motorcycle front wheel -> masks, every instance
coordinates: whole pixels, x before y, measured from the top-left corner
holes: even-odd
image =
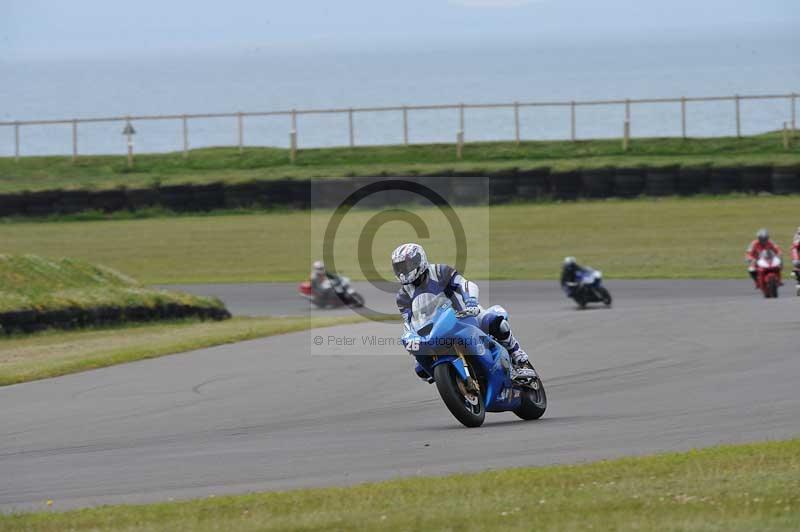
[[[769,289],[771,298],[777,298],[778,296],[778,283],[777,279],[773,278],[771,279],[770,280]]]
[[[443,401],[453,416],[466,427],[478,427],[483,424],[485,417],[485,411],[483,399],[480,393],[466,393],[463,382],[453,366],[448,363],[442,363],[434,368],[434,377],[437,389]]]
[[[605,306],[611,306],[612,302],[612,298],[609,291],[603,286],[599,286],[597,289],[601,300]]]

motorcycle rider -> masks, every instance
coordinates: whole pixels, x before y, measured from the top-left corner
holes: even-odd
[[[529,382],[537,376],[528,356],[512,333],[508,320],[508,314],[500,305],[485,309],[478,304],[479,290],[476,284],[466,279],[451,266],[443,264],[429,264],[424,250],[419,244],[408,243],[399,246],[394,250],[391,257],[394,274],[401,285],[396,298],[397,307],[405,322],[410,323],[413,313],[412,309],[414,300],[423,293],[439,294],[444,293],[452,302],[454,310],[466,312],[477,318],[481,330],[492,336],[504,347],[508,350],[513,366],[511,372],[512,379],[519,382]],[[432,377],[417,363],[415,369],[418,377],[433,383]]]
[[[324,262],[317,260],[313,262],[310,277],[310,282],[315,293],[324,293],[331,288],[328,278],[328,274],[325,270]]]
[[[563,291],[566,293],[567,297],[574,297],[577,286],[578,273],[582,274],[588,272],[588,269],[581,266],[577,263],[575,257],[569,256],[564,259],[563,264],[560,283]]]
[[[758,289],[757,270],[756,264],[762,252],[770,251],[780,258],[783,255],[780,247],[772,242],[769,236],[767,229],[763,228],[758,230],[756,237],[747,248],[746,255],[746,262],[748,262],[748,271],[751,278],[755,284],[755,288]]]
[[[336,275],[330,272],[326,271],[324,263],[320,260],[313,261],[310,279],[312,289],[319,299],[325,300],[334,297],[333,291],[334,285],[339,279]]]
[[[798,227],[794,236],[793,239],[791,251],[791,255],[793,268],[793,274],[796,280],[796,295],[800,296],[800,227]]]

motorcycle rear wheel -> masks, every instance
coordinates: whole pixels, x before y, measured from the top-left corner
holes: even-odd
[[[545,412],[547,407],[547,399],[544,385],[539,377],[535,381],[538,386],[538,389],[531,387],[526,388],[521,398],[523,403],[513,412],[520,418],[524,420],[535,420],[541,418]]]
[[[461,378],[450,363],[442,363],[434,368],[434,377],[438,391],[443,401],[453,416],[466,427],[472,428],[481,426],[485,418],[485,410],[483,398],[480,393],[476,393],[471,401],[460,391],[457,381]]]

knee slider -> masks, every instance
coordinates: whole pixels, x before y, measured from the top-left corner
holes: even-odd
[[[509,337],[510,333],[510,326],[505,316],[499,315],[494,318],[491,324],[490,329],[490,334],[499,340],[505,340]]]

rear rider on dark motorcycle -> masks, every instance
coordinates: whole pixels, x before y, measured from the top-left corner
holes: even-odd
[[[575,296],[575,291],[577,287],[577,283],[578,275],[582,273],[586,273],[588,270],[577,263],[575,257],[569,256],[564,259],[561,275],[560,284],[567,296],[571,298]]]
[[[392,254],[392,265],[395,276],[402,285],[396,297],[397,306],[406,323],[410,323],[413,315],[414,300],[423,293],[438,295],[444,293],[452,303],[455,311],[466,313],[477,318],[479,326],[484,332],[492,336],[509,352],[513,365],[511,376],[513,380],[527,382],[536,377],[536,373],[529,361],[528,356],[512,333],[508,320],[508,314],[500,305],[485,309],[478,304],[479,290],[476,284],[467,280],[451,266],[442,264],[429,264],[424,250],[419,244],[409,243],[397,247]],[[432,383],[432,377],[417,363],[415,370],[419,377]]]
[[[796,280],[796,295],[800,296],[800,227],[798,227],[793,238],[791,253],[793,269],[793,273]]]
[[[781,248],[771,241],[767,229],[763,228],[757,232],[756,239],[751,242],[746,251],[746,261],[748,264],[748,271],[751,278],[755,284],[755,288],[758,289],[757,267],[756,264],[762,252],[770,251],[780,258],[782,254]]]

